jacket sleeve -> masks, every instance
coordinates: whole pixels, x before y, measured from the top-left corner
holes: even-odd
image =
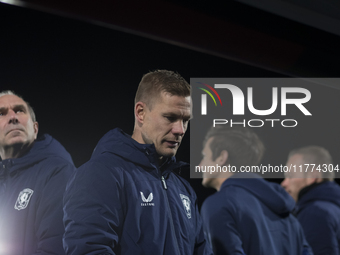
[[[245,255],[244,251],[242,247],[242,241],[239,233],[237,229],[236,224],[230,212],[226,208],[221,206],[217,207],[213,205],[213,201],[209,200],[203,204],[201,211],[204,225],[204,229],[206,236],[212,247],[215,255],[223,255],[227,254],[240,255]]]
[[[213,255],[212,249],[211,248],[205,236],[203,227],[203,223],[200,215],[198,210],[198,206],[196,202],[196,221],[197,231],[195,245],[194,255]]]
[[[317,208],[309,208],[307,213],[301,212],[303,213],[298,214],[298,219],[304,231],[306,238],[308,242],[312,248],[314,254],[323,255],[339,255],[339,243],[338,243],[336,230],[337,228],[337,224],[332,217],[330,217],[321,210]]]
[[[59,160],[54,160],[44,167],[51,169],[54,168],[51,175],[49,175],[47,179],[42,180],[44,188],[39,195],[40,197],[39,206],[37,206],[36,217],[35,230],[38,240],[36,252],[33,254],[46,255],[59,255],[64,254],[62,239],[64,233],[63,220],[63,207],[62,202],[66,184],[72,174],[75,170],[74,166],[66,161],[61,163]]]
[[[124,195],[121,191],[121,185],[118,169],[115,173],[102,164],[94,162],[92,163],[87,163],[77,170],[67,187],[64,198],[64,223],[65,227],[64,244],[64,248],[67,255],[77,255],[81,254],[96,255],[112,255],[120,252],[117,246],[124,218],[123,206],[121,204]]]

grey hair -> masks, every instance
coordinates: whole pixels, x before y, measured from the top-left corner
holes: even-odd
[[[36,122],[36,116],[34,111],[30,104],[26,101],[20,96],[14,93],[14,92],[10,90],[6,90],[1,92],[0,93],[0,97],[7,95],[13,95],[18,97],[22,99],[27,104],[28,110],[30,114],[31,118],[33,122]]]
[[[318,146],[308,146],[296,149],[295,149],[290,152],[288,156],[288,159],[292,156],[297,154],[302,155],[303,159],[306,164],[315,164],[315,167],[319,166],[319,164],[322,169],[323,165],[326,164],[326,169],[329,170],[329,165],[333,165],[333,161],[332,158],[330,154],[325,148]],[[333,181],[335,177],[335,175],[334,171],[320,171],[321,175],[324,180]]]

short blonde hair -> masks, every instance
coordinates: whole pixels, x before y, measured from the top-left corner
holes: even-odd
[[[161,92],[166,92],[172,95],[181,96],[185,97],[190,96],[190,86],[184,78],[179,74],[175,72],[166,70],[155,70],[157,71],[150,72],[144,75],[141,80],[138,87],[135,98],[135,104],[140,101],[146,104],[151,111],[153,104],[159,96]]]

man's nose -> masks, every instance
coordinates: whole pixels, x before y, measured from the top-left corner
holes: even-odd
[[[10,110],[8,113],[9,123],[13,124],[17,124],[19,122],[16,114],[13,110]]]
[[[287,186],[289,181],[288,182],[288,178],[286,178],[281,182],[281,186],[286,189]]]
[[[183,136],[186,130],[183,124],[183,121],[180,120],[175,123],[174,124],[173,129],[173,133],[180,136]]]

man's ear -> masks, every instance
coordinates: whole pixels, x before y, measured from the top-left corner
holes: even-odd
[[[35,136],[35,140],[37,138],[38,130],[39,130],[39,126],[38,122],[34,122],[33,125]]]
[[[216,160],[219,165],[225,165],[228,159],[228,152],[226,150],[222,150],[219,156]]]
[[[321,173],[317,171],[312,171],[314,172],[309,172],[307,175],[306,181],[307,185],[310,185],[315,183],[319,183],[323,181],[322,175]]]
[[[146,107],[145,103],[141,102],[137,102],[135,105],[135,117],[138,122],[142,124],[144,120],[145,117]]]

